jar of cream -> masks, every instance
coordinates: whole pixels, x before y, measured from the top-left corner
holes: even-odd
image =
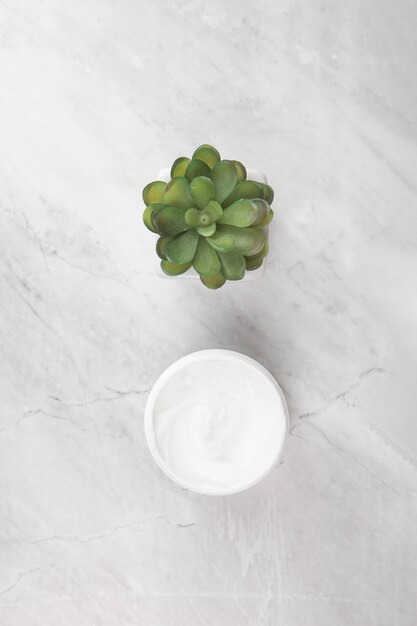
[[[145,436],[152,455],[159,466],[170,478],[183,487],[202,494],[211,495],[225,495],[239,492],[259,482],[274,466],[281,455],[288,429],[288,409],[281,389],[271,374],[256,361],[241,353],[220,349],[211,349],[192,353],[178,360],[163,373],[152,388],[145,410]]]

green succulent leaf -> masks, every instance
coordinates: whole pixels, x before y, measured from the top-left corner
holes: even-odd
[[[169,276],[176,276],[181,274],[185,272],[190,268],[192,264],[191,262],[183,264],[176,264],[166,260],[162,260],[160,265],[163,272]]]
[[[234,160],[233,160],[237,173],[237,181],[240,182],[244,180],[246,180],[247,174],[246,168],[245,167],[240,161]]]
[[[196,229],[197,233],[202,236],[207,237],[211,237],[216,231],[216,223],[212,223],[211,225],[207,226],[201,226]]]
[[[263,199],[270,205],[272,204],[274,197],[274,192],[271,186],[265,183],[261,183],[263,192]]]
[[[267,236],[265,236],[264,244],[262,248],[255,254],[254,254],[247,258],[249,258],[252,260],[257,260],[265,258],[267,256],[269,249],[269,244]]]
[[[170,174],[171,178],[178,177],[184,177],[187,167],[190,162],[190,159],[186,157],[178,157],[174,162],[172,166]]]
[[[226,199],[223,203],[223,207],[225,208],[229,206],[238,200],[242,199],[246,199],[263,198],[263,189],[261,184],[255,181],[247,180],[238,183],[231,193]]]
[[[219,257],[221,265],[221,272],[227,280],[241,280],[244,276],[246,269],[246,265],[245,260],[242,254],[238,250],[234,250],[229,252],[224,253],[222,252],[218,252]]]
[[[189,230],[168,242],[165,248],[165,255],[168,260],[169,261],[176,264],[184,264],[192,261],[194,257],[199,237],[195,230]]]
[[[243,199],[235,202],[224,210],[222,215],[218,222],[223,224],[227,224],[240,227],[247,227],[256,224],[260,224],[265,218],[269,209],[269,205],[262,199]]]
[[[143,215],[143,221],[145,225],[150,231],[155,233],[157,232],[154,227],[151,219],[152,217],[153,209],[153,205],[150,205],[144,210]]]
[[[207,242],[206,237],[199,237],[199,239],[193,263],[195,269],[200,276],[207,277],[213,276],[219,273],[220,269],[220,262],[216,252]]]
[[[265,235],[263,230],[251,227],[241,228],[235,226],[225,225],[219,225],[219,232],[234,238],[234,246],[242,255],[249,256],[258,253],[262,248],[265,242]]]
[[[151,206],[152,207],[152,211],[150,215],[150,220],[155,232],[158,232],[156,226],[156,221],[155,221],[157,216],[167,205],[161,203],[157,203],[149,206]]]
[[[274,215],[274,211],[270,207],[269,210],[266,215],[266,216],[262,222],[256,225],[256,228],[261,228],[261,229],[266,227],[270,224],[273,219]]]
[[[218,162],[213,168],[210,175],[216,189],[216,200],[221,204],[230,194],[236,185],[237,179],[237,171],[232,161],[223,160]]]
[[[190,191],[193,198],[195,202],[199,209],[204,209],[209,202],[215,199],[216,195],[216,190],[214,185],[210,178],[203,176],[199,176],[190,181]]]
[[[261,267],[264,261],[264,258],[256,258],[250,257],[245,259],[246,265],[246,269],[249,271],[255,270]]]
[[[185,177],[191,182],[194,178],[202,176],[209,177],[210,173],[210,169],[208,165],[204,161],[199,159],[193,158],[188,165],[185,173]]]
[[[194,159],[198,159],[204,161],[208,165],[211,170],[217,162],[220,161],[220,155],[216,148],[208,144],[203,144],[196,149],[192,157]]]
[[[235,248],[236,246],[235,238],[221,231],[218,227],[216,231],[212,236],[207,239],[207,241],[216,251],[225,252],[229,252]]]
[[[194,206],[194,202],[190,192],[189,183],[185,177],[176,177],[169,182],[165,190],[163,197],[163,202],[168,205],[187,209]]]
[[[158,255],[161,259],[166,259],[165,250],[168,243],[173,240],[173,238],[164,236],[165,237],[159,237],[156,244],[156,251]]]
[[[193,208],[186,210],[185,216],[185,220],[188,225],[194,228],[198,227],[200,224],[200,213],[201,213],[198,209],[194,208]]]
[[[162,181],[153,181],[144,187],[142,194],[143,200],[146,206],[153,204],[162,202],[167,183]]]
[[[154,224],[158,233],[163,236],[172,236],[180,233],[189,230],[190,226],[186,222],[184,217],[186,210],[182,208],[170,206],[166,206],[160,210],[154,219]]]
[[[217,201],[213,200],[211,200],[205,207],[204,211],[209,214],[211,218],[214,222],[218,220],[221,216],[223,214],[223,210],[221,206]]]
[[[218,272],[218,274],[208,277],[200,276],[200,279],[203,284],[207,287],[211,289],[217,289],[221,287],[225,284],[226,280],[222,274]]]

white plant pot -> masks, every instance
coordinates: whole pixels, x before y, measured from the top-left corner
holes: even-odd
[[[155,270],[158,276],[165,279],[176,279],[201,280],[198,274],[192,267],[184,273],[177,276],[167,276],[162,270],[160,266],[160,259],[155,259]],[[261,266],[256,270],[246,271],[244,278],[236,282],[240,283],[258,280],[263,277],[265,273],[267,256],[265,258]],[[267,183],[267,177],[261,172],[254,169],[247,169],[247,176],[248,180],[252,180],[258,182]],[[170,182],[170,168],[164,168],[159,171],[156,179],[165,182]]]

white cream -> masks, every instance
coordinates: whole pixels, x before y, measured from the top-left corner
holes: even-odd
[[[153,448],[159,463],[170,476],[191,489],[205,493],[225,493],[239,490],[261,478],[271,467],[279,454],[285,439],[287,422],[286,411],[279,389],[269,377],[246,361],[235,359],[213,359],[187,363],[164,384],[157,395],[152,412]]]

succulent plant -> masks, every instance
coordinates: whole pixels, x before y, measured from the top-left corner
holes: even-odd
[[[161,260],[161,268],[169,277],[185,273],[192,265],[205,286],[214,289],[221,287],[228,280],[237,281],[244,277],[246,270],[254,270],[260,267],[268,251],[267,227],[273,217],[271,206],[274,193],[269,185],[247,179],[246,168],[237,160],[221,160],[219,152],[212,146],[205,144],[196,149],[191,159],[184,157],[176,158],[171,169],[171,178],[169,182],[153,181],[143,188],[143,199],[146,206],[143,215],[144,222],[148,229],[159,235],[155,249]]]

